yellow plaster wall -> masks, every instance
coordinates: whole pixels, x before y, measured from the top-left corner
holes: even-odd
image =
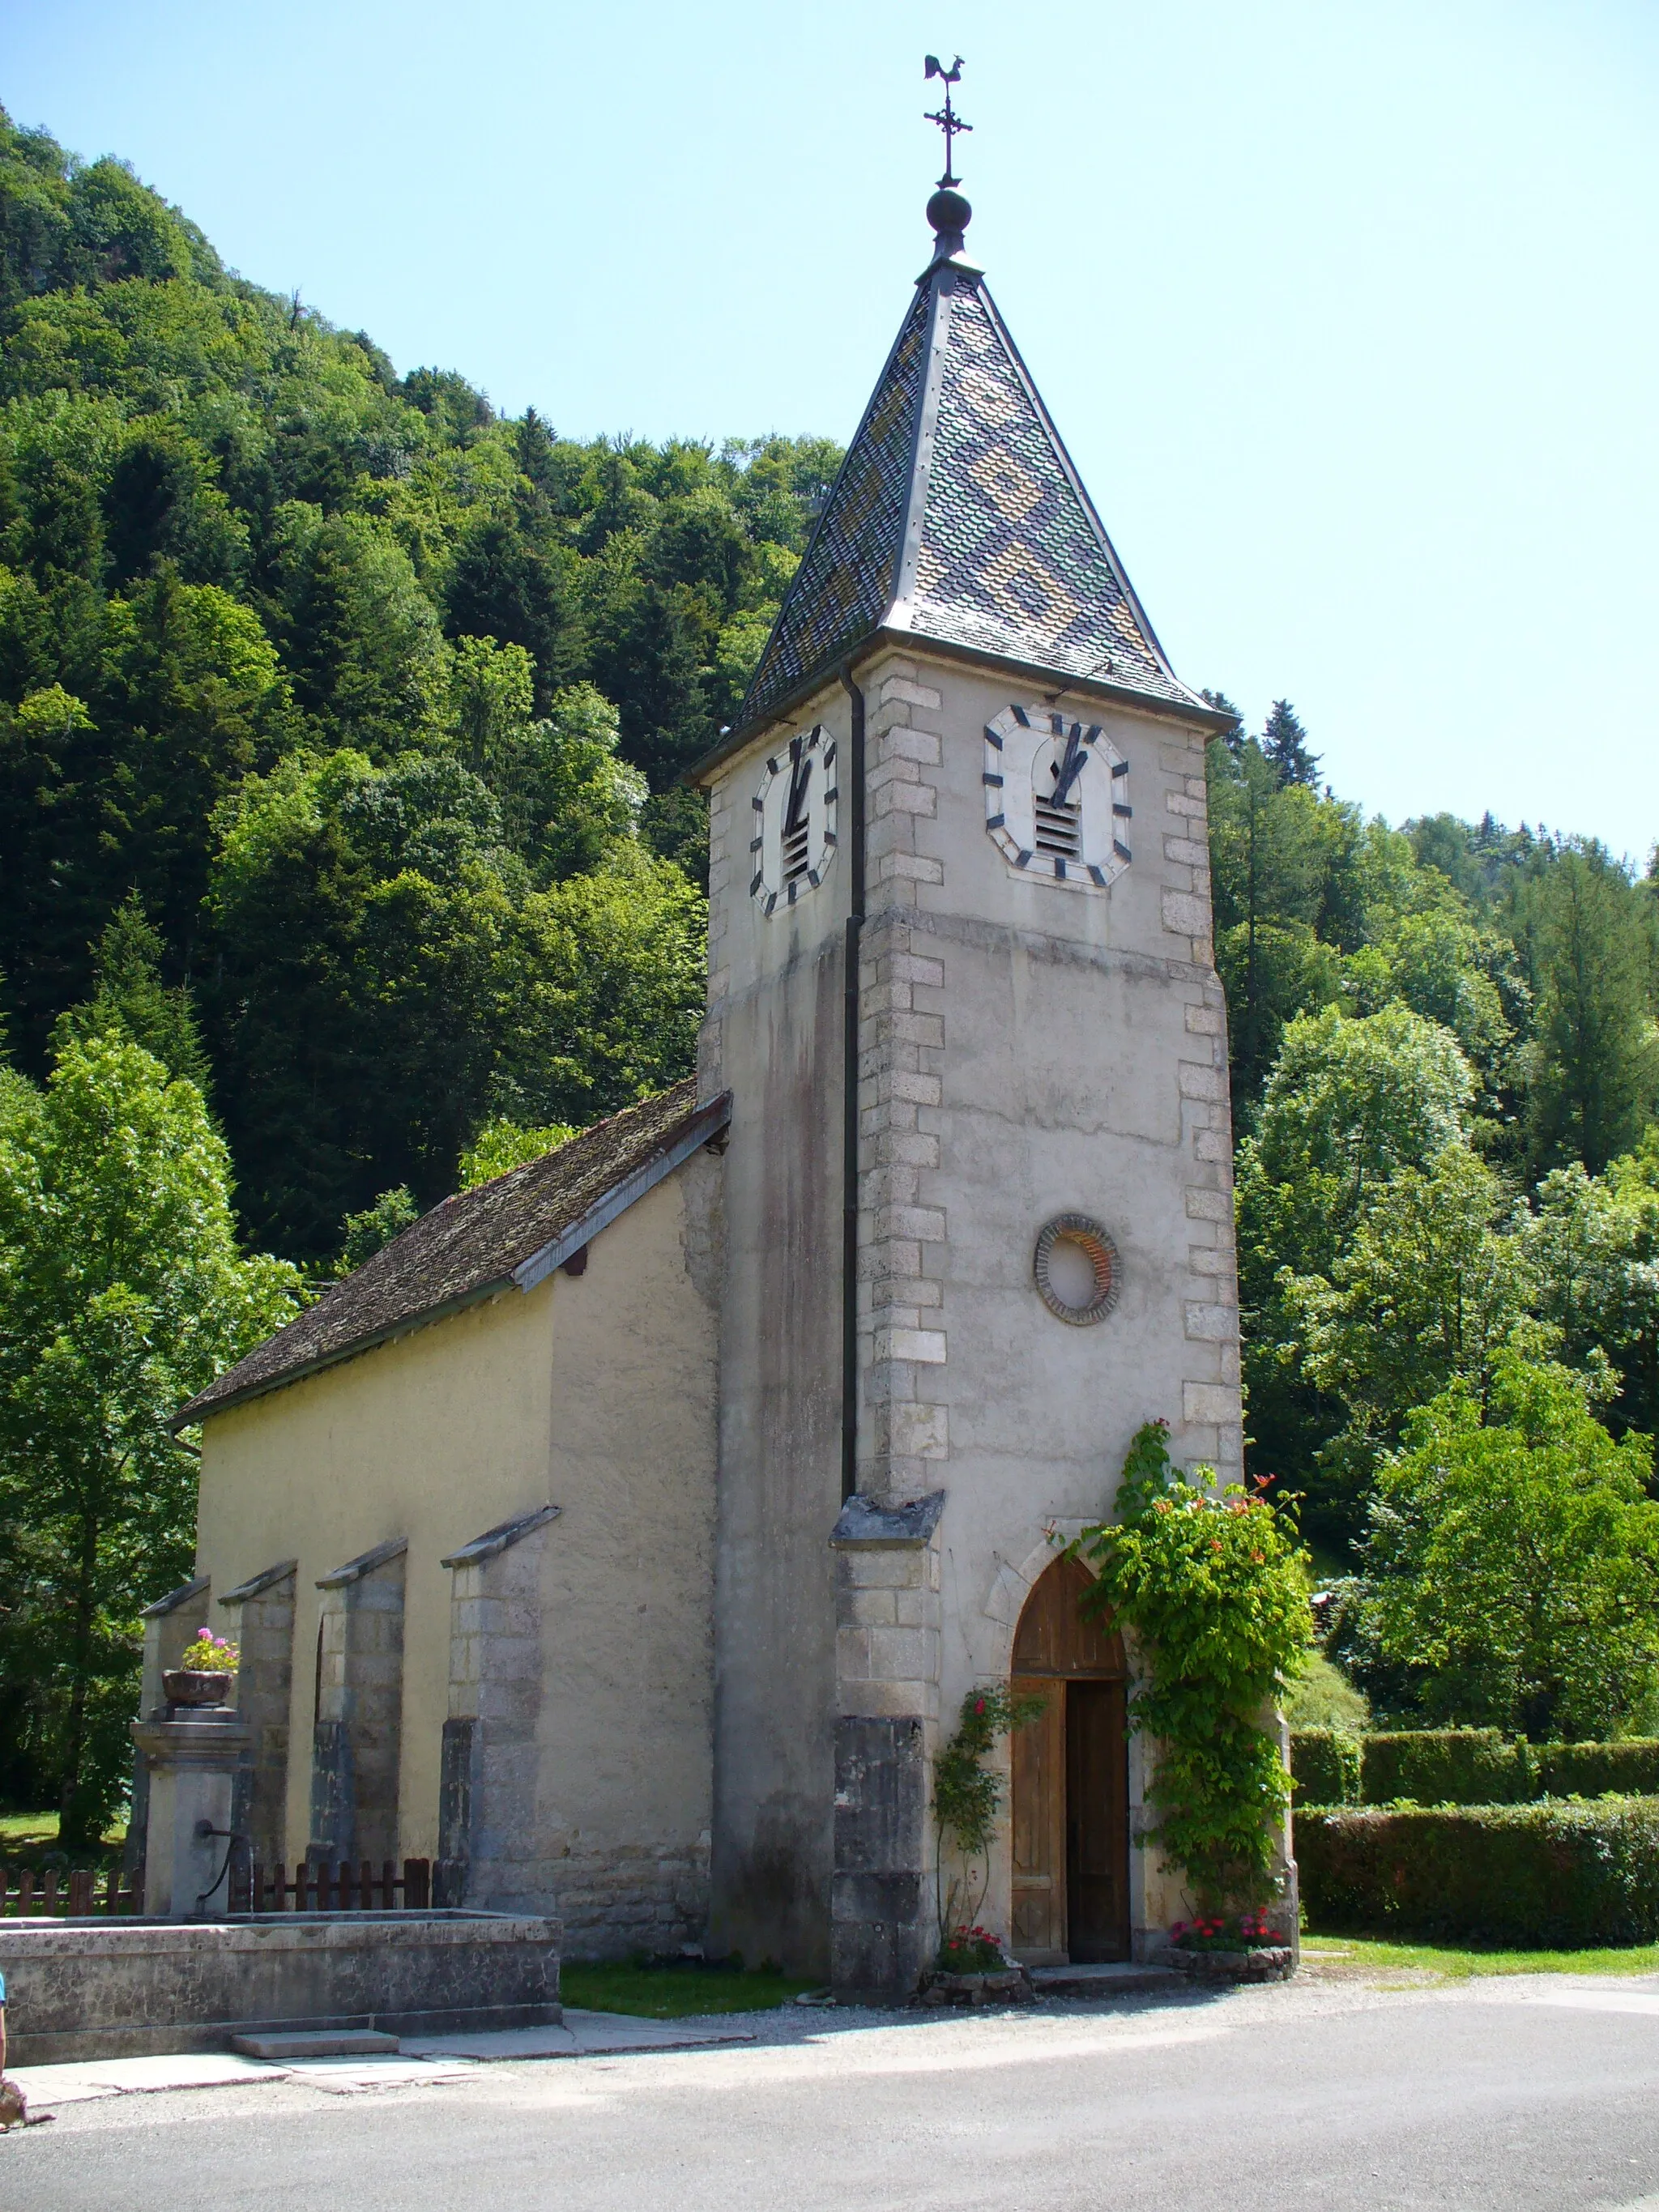
[[[696,1839],[708,1827],[717,1339],[705,1264],[713,1160],[700,1153],[599,1234],[581,1278],[556,1274],[527,1295],[514,1289],[336,1367],[211,1418],[204,1425],[197,1569],[222,1593],[281,1559],[298,1557],[286,1850],[291,1862],[307,1844],[320,1576],[379,1542],[408,1540],[399,1845],[405,1855],[436,1854],[441,1728],[448,1709],[451,1576],[441,1559],[493,1525],[550,1500],[563,1510],[550,1533],[544,1577],[543,1774],[557,1782],[549,1809],[580,1829],[583,1847]]]

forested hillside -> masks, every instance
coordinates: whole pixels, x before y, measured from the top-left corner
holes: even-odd
[[[374,343],[228,274],[203,234],[112,160],[78,166],[49,137],[0,127],[0,963],[15,1064],[41,1073],[57,1018],[93,994],[98,939],[132,893],[160,939],[163,982],[189,991],[251,1240],[307,1262],[337,1252],[343,1218],[402,1184],[424,1206],[452,1189],[459,1153],[485,1121],[584,1121],[683,1073],[702,997],[703,838],[700,803],[674,780],[731,717],[840,451],[822,439],[679,443],[563,440],[533,414],[503,422],[459,374],[419,368],[400,377]]]
[[[1340,1559],[1364,1530],[1379,1458],[1402,1445],[1413,1414],[1460,1378],[1484,1400],[1504,1352],[1567,1361],[1613,1430],[1651,1431],[1659,1415],[1659,944],[1653,878],[1638,880],[1595,843],[1435,815],[1395,830],[1319,789],[1318,763],[1292,710],[1280,702],[1260,738],[1213,743],[1209,763],[1218,957],[1228,994],[1237,1126],[1239,1258],[1253,1464],[1304,1493],[1306,1528]]]
[[[139,1607],[189,1570],[194,1469],[166,1420],[211,1374],[428,1205],[687,1072],[703,994],[706,853],[702,805],[676,778],[731,719],[840,455],[828,440],[569,441],[532,413],[505,421],[454,371],[396,368],[373,342],[228,273],[201,232],[111,159],[85,165],[0,116],[0,994],[9,1055],[0,1096],[0,1797],[58,1796],[67,1838],[95,1838],[126,1775]],[[1659,1722],[1659,1509],[1646,1494],[1659,1397],[1659,945],[1654,884],[1582,840],[1437,815],[1394,829],[1323,790],[1309,735],[1282,701],[1259,736],[1216,739],[1209,753],[1217,950],[1230,1003],[1250,1467],[1302,1504],[1323,1568],[1362,1570],[1338,1604],[1331,1644],[1390,1715],[1611,1730]]]

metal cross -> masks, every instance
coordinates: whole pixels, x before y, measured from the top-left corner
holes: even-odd
[[[946,170],[939,181],[941,188],[956,186],[960,181],[953,173],[953,139],[956,135],[970,131],[972,126],[957,117],[952,106],[951,88],[960,81],[963,58],[958,54],[947,70],[935,55],[927,55],[925,58],[925,79],[940,78],[945,86],[945,105],[941,111],[927,112],[925,119],[934,121],[945,133],[946,154]]]

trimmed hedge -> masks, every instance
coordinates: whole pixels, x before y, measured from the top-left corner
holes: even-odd
[[[1540,1795],[1533,1750],[1528,1744],[1507,1742],[1496,1729],[1372,1734],[1362,1739],[1361,1802],[1382,1806],[1403,1798],[1425,1805],[1495,1806],[1526,1802]]]
[[[1597,1796],[1610,1791],[1630,1795],[1659,1795],[1659,1740],[1632,1739],[1621,1741],[1546,1744],[1534,1753],[1538,1774],[1537,1794],[1543,1797]]]
[[[1329,1728],[1291,1731],[1291,1759],[1297,1806],[1357,1803],[1386,1806],[1404,1799],[1423,1806],[1500,1805],[1601,1795],[1659,1796],[1659,1739],[1540,1745],[1506,1741],[1496,1729],[1398,1732],[1353,1736]]]
[[[1290,1736],[1294,1804],[1337,1805],[1360,1802],[1361,1745],[1358,1739],[1342,1731],[1326,1727],[1293,1730]]]
[[[1347,1929],[1521,1948],[1632,1944],[1659,1939],[1659,1799],[1637,1798],[1620,1803],[1569,1805],[1549,1801],[1524,1805],[1390,1811],[1367,1808],[1306,1810],[1295,1815],[1295,1844],[1302,1898],[1312,1923],[1322,1929]]]

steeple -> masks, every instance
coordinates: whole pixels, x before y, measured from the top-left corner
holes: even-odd
[[[933,118],[947,129],[946,173],[927,205],[934,248],[778,617],[724,752],[819,684],[848,655],[880,633],[893,633],[1062,679],[1077,678],[1212,720],[1209,708],[1175,676],[964,240],[972,210],[951,170],[949,138],[965,126],[948,103],[957,71],[929,67],[946,81],[946,108]]]

